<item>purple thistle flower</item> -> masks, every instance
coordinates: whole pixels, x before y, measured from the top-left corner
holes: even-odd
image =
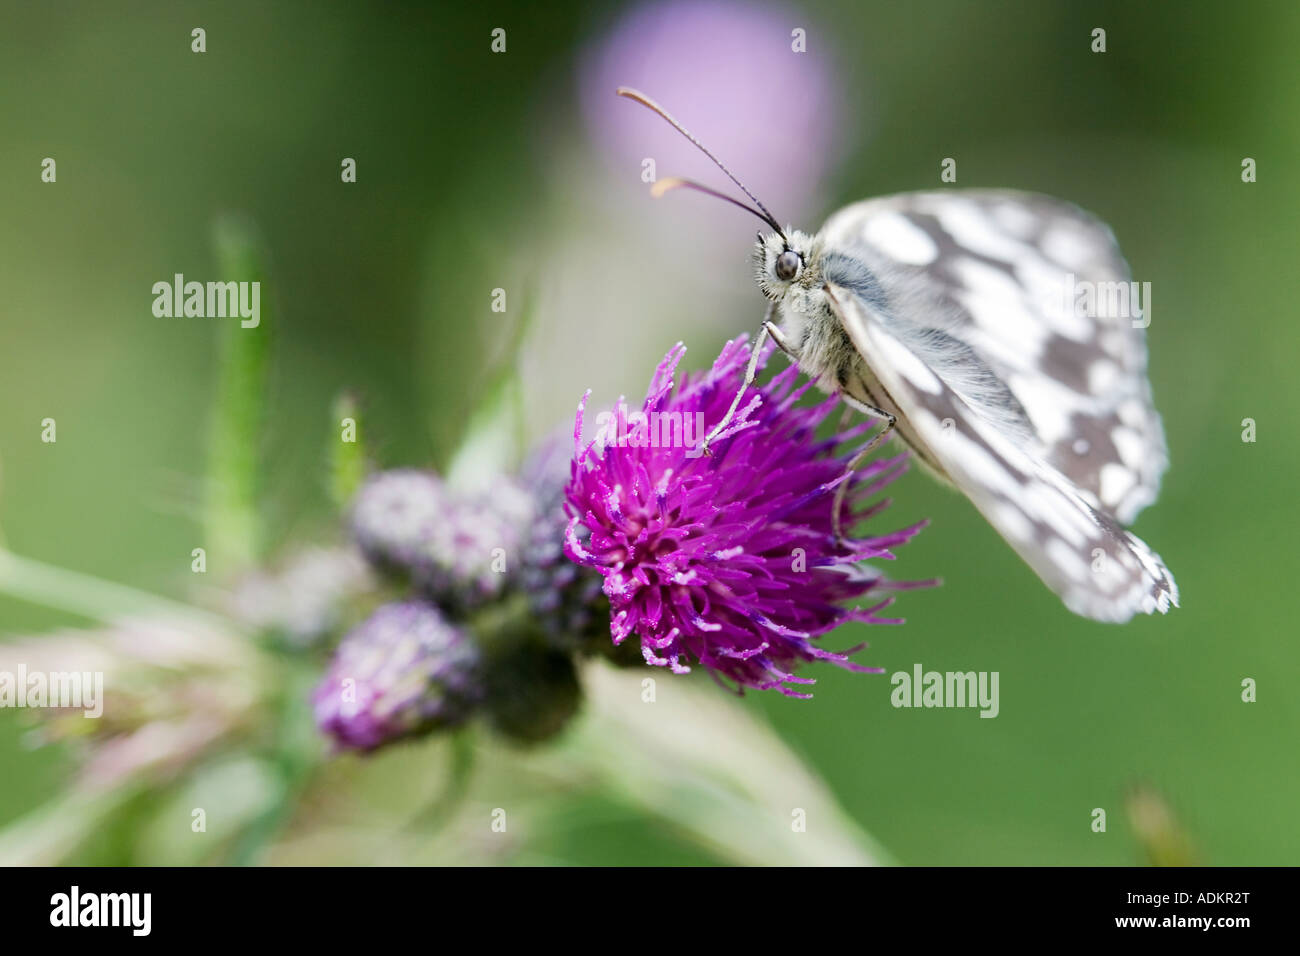
[[[603,435],[584,446],[580,445],[586,397],[579,406],[567,499],[566,555],[600,572],[611,607],[611,633],[615,645],[636,634],[647,663],[685,674],[696,660],[721,684],[726,677],[742,688],[779,689],[788,696],[809,697],[792,686],[816,683],[794,672],[804,662],[822,660],[856,672],[883,673],[848,659],[865,644],[836,653],[814,642],[846,622],[902,623],[877,614],[894,600],[890,595],[867,607],[845,607],[845,602],[883,591],[931,584],[891,582],[861,560],[893,557],[890,549],[911,539],[925,522],[889,534],[837,542],[832,529],[832,501],[839,482],[850,480],[843,517],[846,531],[889,504],[867,500],[906,469],[906,454],[876,459],[850,476],[845,471],[856,441],[874,426],[868,421],[825,441],[815,437],[816,427],[840,405],[834,396],[813,406],[796,405],[812,383],[796,387],[798,369],[793,365],[747,395],[732,424],[703,457],[685,441],[661,442],[664,421],[701,417],[711,428],[721,421],[741,383],[749,355],[743,336],[728,343],[708,373],[687,375],[674,392],[673,376],[685,347],[675,347],[657,368],[640,416],[620,405],[616,418],[628,421],[626,440],[608,442]]]
[[[450,624],[436,607],[420,601],[386,604],[346,635],[337,650],[328,672],[312,695],[317,726],[341,748],[369,751],[399,738],[457,725],[465,720],[482,697],[480,653],[468,635]]]

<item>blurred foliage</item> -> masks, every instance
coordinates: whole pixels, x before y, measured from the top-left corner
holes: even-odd
[[[260,301],[256,327],[244,328],[244,319],[219,323],[219,372],[209,432],[208,465],[204,531],[209,553],[218,568],[245,569],[252,566],[259,556],[263,534],[258,518],[263,480],[261,456],[266,414],[266,384],[272,351],[275,310],[272,302]],[[229,216],[219,219],[214,232],[216,273],[223,281],[270,286],[265,252],[252,225]]]
[[[965,502],[915,475],[896,485],[894,516],[934,522],[900,559],[899,576],[944,576],[944,588],[902,599],[905,628],[873,631],[862,659],[884,667],[999,670],[1005,694],[997,721],[966,711],[893,710],[886,680],[823,669],[810,703],[759,695],[721,702],[765,720],[812,765],[850,816],[906,863],[1129,863],[1190,852],[1210,864],[1296,863],[1300,704],[1281,681],[1297,668],[1286,583],[1296,576],[1294,471],[1300,410],[1292,364],[1300,346],[1289,279],[1296,259],[1300,91],[1293,77],[1300,7],[1290,3],[839,2],[794,6],[833,58],[845,95],[871,122],[830,183],[828,209],[797,211],[808,228],[837,205],[870,195],[936,185],[939,159],[959,157],[959,184],[1030,188],[1070,198],[1111,222],[1138,277],[1153,283],[1152,378],[1174,459],[1159,501],[1137,525],[1177,575],[1185,605],[1167,618],[1111,628],[1070,617]],[[224,330],[213,319],[155,319],[149,289],[160,278],[213,278],[212,223],[233,212],[254,223],[274,264],[274,350],[266,372],[259,508],[269,555],[334,533],[333,471],[320,452],[338,425],[325,416],[344,389],[364,398],[366,453],[381,463],[446,462],[490,387],[502,327],[487,306],[487,289],[549,280],[528,265],[578,227],[550,175],[591,146],[575,141],[573,55],[613,14],[604,5],[249,3],[7,5],[0,13],[0,84],[5,90],[4,229],[0,230],[0,526],[15,553],[163,595],[186,594],[191,549],[203,543],[206,434]],[[234,859],[319,862],[387,859],[379,834],[445,785],[444,742],[331,765],[287,821],[282,796],[303,783],[293,745],[269,740],[255,757],[236,753],[183,786],[227,795],[231,814],[289,836],[266,856],[236,844]],[[645,806],[551,775],[580,766],[572,751],[555,750],[543,773],[507,755],[492,756],[472,810],[549,798],[512,850],[515,862],[707,862],[712,859]],[[186,862],[164,834],[138,823],[189,805],[185,790],[121,793],[89,805],[65,789],[73,768],[65,751],[24,749],[21,717],[0,712],[0,824],[42,808],[50,824],[125,812],[80,858],[86,862]],[[650,356],[620,350],[617,314],[580,315],[593,336],[563,345],[588,363],[617,364],[632,395],[664,349],[685,337],[696,365],[757,318],[753,304],[700,334],[688,309],[665,309],[662,349]],[[0,597],[0,633],[28,633],[79,619]],[[625,295],[643,301],[693,263],[667,247]],[[529,400],[571,407],[587,383],[566,376]],[[619,248],[566,264],[599,282]],[[458,859],[454,846],[431,836],[410,859]],[[1159,814],[1131,799],[1136,780],[1160,793]],[[490,28],[510,28],[508,55],[487,55]],[[734,270],[714,277],[749,292],[741,247]],[[1108,29],[1108,53],[1085,52],[1096,25]],[[357,158],[358,183],[340,185],[339,160]],[[1092,808],[1109,808],[1110,833],[1091,832]],[[58,184],[38,180],[43,156],[58,159]],[[1240,702],[1242,678],[1259,680],[1259,703]],[[208,53],[190,53],[189,30],[207,29]],[[58,420],[58,443],[39,442],[42,418]],[[1258,160],[1259,182],[1240,182],[1243,156]],[[1259,423],[1256,444],[1239,440],[1245,417]],[[610,201],[600,215],[616,222],[625,208]]]

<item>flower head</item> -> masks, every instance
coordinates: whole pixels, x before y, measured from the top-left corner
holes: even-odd
[[[294,647],[306,647],[322,639],[340,624],[344,607],[348,600],[373,589],[375,582],[366,563],[354,548],[310,547],[297,552],[278,570],[254,569],[237,582],[230,594],[229,611],[236,619],[256,629],[277,631]]]
[[[317,725],[341,747],[368,751],[401,737],[463,723],[482,696],[479,651],[467,634],[449,623],[437,608],[420,600],[382,606],[342,640],[327,674],[312,696]]]
[[[733,421],[704,456],[687,441],[664,440],[678,420],[720,423],[741,383],[749,354],[742,337],[728,343],[708,373],[685,376],[676,391],[672,378],[685,348],[677,346],[657,368],[640,414],[617,410],[619,427],[583,446],[580,440],[586,398],[579,408],[567,501],[566,555],[600,572],[611,607],[611,634],[616,645],[635,635],[646,662],[682,673],[696,660],[716,678],[805,698],[796,687],[815,682],[794,672],[803,663],[821,659],[855,672],[882,672],[849,660],[862,645],[840,652],[820,647],[816,641],[845,622],[900,623],[877,615],[894,599],[886,596],[867,607],[846,607],[844,602],[909,585],[889,581],[862,560],[893,557],[890,549],[910,539],[925,523],[875,537],[837,540],[831,516],[836,487],[848,480],[843,526],[847,531],[888,504],[867,501],[906,468],[904,455],[876,459],[851,475],[846,471],[856,443],[874,423],[866,422],[830,439],[818,439],[814,430],[839,405],[834,396],[810,407],[797,404],[810,385],[796,386],[797,368],[792,366],[746,396]]]
[[[512,477],[499,476],[471,494],[448,487],[432,472],[409,469],[398,469],[374,474],[360,487],[352,507],[352,532],[363,553],[376,565],[409,576],[412,584],[431,600],[448,607],[474,607],[495,599],[507,590],[536,507],[530,494]]]

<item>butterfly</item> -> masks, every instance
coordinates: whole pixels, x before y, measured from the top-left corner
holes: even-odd
[[[854,203],[835,213],[815,235],[784,228],[730,171],[657,103],[635,89],[619,88],[618,93],[654,110],[696,145],[748,196],[755,206],[680,177],[659,180],[653,193],[687,186],[748,210],[774,230],[759,236],[752,254],[758,286],[770,304],[744,385],[710,438],[723,432],[751,382],[763,342],[769,335],[819,387],[884,424],[858,456],[859,461],[893,431],[928,472],[961,492],[1073,613],[1114,623],[1178,606],[1178,588],[1162,559],[1125,527],[1155,498],[1169,458],[1146,372],[1145,324],[1106,308],[1079,309],[1071,290],[1115,288],[1131,276],[1108,226],[1067,201],[1014,190],[952,190],[906,193]],[[840,482],[835,505],[837,528],[840,503],[849,483]]]

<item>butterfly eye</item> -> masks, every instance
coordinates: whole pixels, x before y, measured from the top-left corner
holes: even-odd
[[[775,265],[775,273],[778,278],[784,281],[794,280],[802,264],[800,256],[792,250],[787,250],[778,256]]]

